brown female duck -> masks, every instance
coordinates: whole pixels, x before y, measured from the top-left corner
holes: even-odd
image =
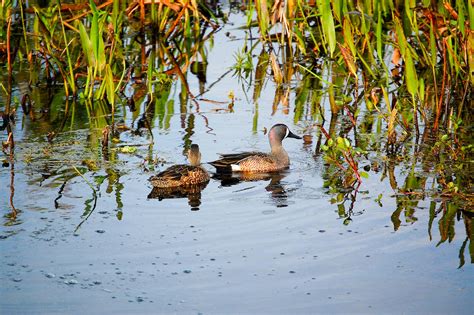
[[[156,175],[149,178],[149,180],[155,188],[169,188],[202,184],[208,182],[210,178],[208,173],[204,168],[200,166],[201,162],[201,154],[199,150],[199,146],[196,144],[192,144],[188,152],[188,159],[191,165],[174,165]]]

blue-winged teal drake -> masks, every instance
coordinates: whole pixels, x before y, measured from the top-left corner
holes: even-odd
[[[149,180],[155,188],[169,188],[202,184],[208,182],[210,178],[208,173],[204,168],[200,166],[201,162],[201,154],[199,150],[199,146],[196,144],[192,144],[188,152],[188,158],[190,165],[174,165],[156,175],[149,178]]]
[[[217,172],[270,172],[279,171],[288,168],[290,162],[289,157],[282,145],[282,140],[288,137],[291,138],[300,139],[302,138],[292,133],[286,125],[282,124],[276,124],[269,130],[269,138],[271,149],[271,153],[251,152],[247,152],[232,154],[221,154],[221,158],[215,161],[208,163],[216,168]]]

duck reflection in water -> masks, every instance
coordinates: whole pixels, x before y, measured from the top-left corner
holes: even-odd
[[[198,144],[192,144],[188,152],[188,158],[191,165],[174,165],[156,175],[150,177],[149,180],[154,187],[148,196],[149,199],[159,199],[159,200],[175,198],[183,198],[187,197],[192,210],[199,210],[201,196],[201,192],[207,185],[210,178],[208,173],[201,165],[201,156]]]
[[[164,199],[188,198],[188,203],[192,211],[198,211],[201,204],[201,191],[204,190],[208,183],[208,182],[199,184],[192,185],[167,188],[160,188],[154,187],[148,195],[147,199],[157,199],[160,201]]]
[[[226,187],[237,185],[243,182],[270,181],[265,188],[265,190],[271,193],[271,198],[276,207],[288,207],[288,190],[284,187],[286,186],[280,182],[288,175],[284,172],[260,173],[253,173],[241,172],[237,173],[217,173],[212,176],[212,178],[221,181],[221,186]]]

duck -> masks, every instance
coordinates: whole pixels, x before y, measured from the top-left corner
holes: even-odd
[[[150,183],[156,188],[174,188],[186,186],[199,185],[206,184],[210,179],[209,173],[201,166],[201,153],[197,144],[192,144],[187,154],[189,162],[189,165],[183,164],[174,165],[159,173],[149,178]]]
[[[253,152],[246,152],[230,154],[220,154],[220,159],[208,163],[215,167],[217,173],[246,172],[252,172],[256,173],[261,172],[276,172],[289,168],[290,160],[288,154],[282,146],[282,141],[286,138],[302,139],[301,137],[295,134],[284,124],[275,124],[270,130],[268,135],[271,149],[271,153]]]

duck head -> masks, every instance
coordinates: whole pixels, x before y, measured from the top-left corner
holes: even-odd
[[[197,166],[201,164],[201,154],[199,148],[200,147],[196,144],[192,144],[189,150],[188,151],[188,158],[190,165],[195,166]]]
[[[284,124],[276,124],[270,129],[269,134],[270,145],[273,147],[274,145],[281,146],[281,143],[283,139],[287,138],[302,139],[301,137],[291,132],[289,128]]]

